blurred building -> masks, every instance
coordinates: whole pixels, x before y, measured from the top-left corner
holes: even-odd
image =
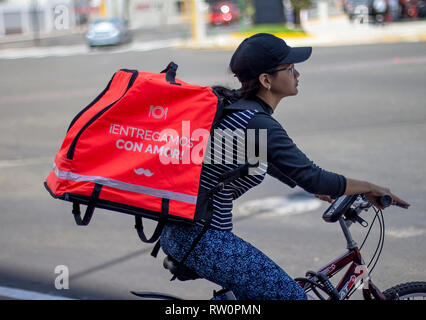
[[[97,16],[106,17],[116,17],[121,19],[127,23],[131,28],[156,27],[160,25],[180,23],[180,9],[182,0],[92,0],[90,5],[94,8],[98,8],[98,15],[94,14],[90,17],[93,19]]]
[[[48,33],[57,30],[71,30],[76,24],[76,18],[73,0],[15,0],[11,1],[0,1],[0,35],[13,34],[26,34],[35,32],[44,33]]]
[[[4,0],[0,0],[0,36],[11,34],[47,33],[59,31],[70,31],[81,25],[85,25],[92,20],[101,17],[117,17],[123,20],[128,24],[130,28],[153,28],[163,25],[180,23],[184,20],[183,16],[188,9],[188,0]]]
[[[172,25],[189,22],[191,18],[191,0],[0,0],[0,36],[11,34],[30,34],[36,32],[42,34],[46,34],[59,31],[73,31],[76,27],[85,26],[93,20],[100,17],[116,17],[122,19],[131,29],[142,28],[154,28],[164,25]],[[203,12],[207,13],[207,6],[212,5],[216,2],[231,2],[240,9],[241,14],[254,22],[264,21],[275,22],[293,22],[291,0],[201,0],[203,4]],[[314,18],[318,16],[318,3],[328,3],[328,14],[342,13],[342,4],[344,0],[311,0],[311,7],[305,13],[307,18]]]
[[[120,7],[122,11],[115,16],[123,17],[123,10],[128,10],[128,16],[129,26],[132,28],[155,27],[163,25],[176,24],[182,22],[181,10],[185,8],[185,1],[169,0],[121,0],[121,2],[128,2]]]

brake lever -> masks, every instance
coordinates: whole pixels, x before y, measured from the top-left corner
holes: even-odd
[[[349,209],[348,211],[345,215],[347,222],[351,222],[354,223],[358,222],[360,224],[364,227],[368,227],[368,222],[363,219],[359,216],[359,212],[363,210],[367,210],[370,206],[368,203],[366,204],[359,204],[357,208],[358,209]]]
[[[368,222],[363,219],[358,215],[357,214],[354,218],[356,221],[357,222],[363,226],[364,227],[368,227],[369,223],[368,225]]]
[[[395,202],[393,203],[392,204],[392,205],[397,206],[404,209],[408,209],[410,207],[405,205],[403,205]]]

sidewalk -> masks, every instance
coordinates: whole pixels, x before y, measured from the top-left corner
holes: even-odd
[[[409,21],[390,23],[382,26],[350,23],[346,15],[340,15],[335,17],[331,17],[326,24],[316,20],[308,21],[304,26],[307,35],[298,37],[281,35],[289,45],[296,46],[335,46],[380,43],[403,42],[413,42],[426,41],[426,20]],[[189,49],[221,49],[234,50],[244,38],[238,32],[214,37],[209,37],[202,42],[196,43],[190,40],[183,40],[179,42],[178,47]]]

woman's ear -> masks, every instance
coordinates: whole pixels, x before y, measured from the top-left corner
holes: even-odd
[[[264,89],[270,90],[272,85],[268,74],[264,73],[263,72],[260,76],[259,74],[259,82]]]

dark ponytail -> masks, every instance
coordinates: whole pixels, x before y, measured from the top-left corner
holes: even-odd
[[[233,103],[239,100],[243,99],[250,100],[254,99],[261,86],[259,81],[257,78],[251,80],[245,81],[241,83],[241,88],[236,90],[228,88],[221,86],[213,86],[212,88],[218,96],[222,99],[225,106]]]
[[[222,99],[223,104],[226,106],[231,104],[241,99],[241,94],[239,90],[232,89],[225,87],[217,85],[218,86],[213,86],[212,88],[218,97]]]

